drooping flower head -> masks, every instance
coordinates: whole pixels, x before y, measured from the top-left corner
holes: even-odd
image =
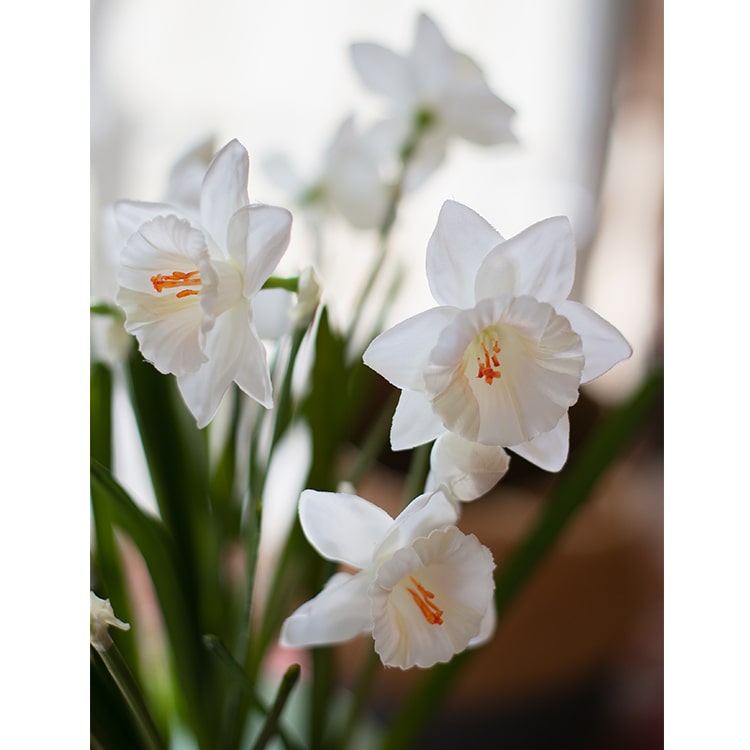
[[[113,642],[108,630],[110,626],[126,631],[130,629],[130,625],[120,620],[115,616],[109,600],[102,600],[91,590],[90,595],[90,644],[99,651],[105,651],[109,649]]]
[[[455,50],[449,45],[432,19],[422,13],[418,19],[413,46],[409,54],[402,55],[375,43],[366,42],[353,44],[350,49],[354,66],[365,85],[376,93],[389,98],[393,107],[392,117],[384,127],[402,147],[415,124],[420,122],[425,131],[412,162],[410,174],[412,187],[438,166],[444,158],[447,144],[451,137],[459,137],[481,145],[488,145],[516,141],[509,125],[515,111],[491,91],[481,70],[471,58]]]
[[[298,608],[282,625],[281,646],[306,647],[346,641],[361,633],[372,633],[375,649],[384,664],[405,669],[415,666],[424,667],[447,661],[465,648],[486,642],[494,632],[493,577],[494,564],[490,551],[472,535],[466,535],[454,525],[458,515],[452,503],[440,492],[418,496],[395,520],[383,510],[355,495],[307,490],[300,497],[299,516],[306,537],[322,556],[359,570],[355,573],[337,572],[318,595]]]
[[[376,338],[364,353],[364,362],[403,391],[392,423],[391,444],[396,451],[431,441],[447,430],[472,443],[506,447],[549,471],[561,469],[568,451],[568,409],[577,401],[580,385],[595,379],[631,353],[630,346],[615,328],[583,304],[566,299],[573,286],[576,253],[571,224],[562,216],[541,221],[507,241],[472,209],[449,200],[443,206],[427,248],[426,266],[429,285],[438,306],[405,320]]]
[[[168,204],[122,201],[114,206],[122,234],[128,238],[121,255],[117,301],[126,312],[126,330],[137,337],[142,354],[161,372],[175,374],[184,400],[202,428],[210,422],[232,380],[247,394],[269,409],[272,405],[272,390],[265,349],[254,323],[252,301],[278,264],[290,241],[291,215],[286,209],[249,202],[247,190],[249,162],[245,148],[234,139],[215,156],[205,174],[200,193],[199,220],[190,213]]]

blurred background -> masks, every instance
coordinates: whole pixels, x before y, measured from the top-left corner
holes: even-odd
[[[293,0],[265,3],[230,0],[93,0],[91,4],[91,101],[92,297],[113,297],[117,249],[107,208],[117,199],[160,200],[166,191],[170,169],[183,152],[210,137],[219,146],[237,137],[250,151],[250,198],[292,208],[296,227],[282,270],[292,273],[315,256],[314,242],[289,200],[260,165],[267,156],[282,151],[302,174],[313,175],[340,121],[353,111],[364,120],[377,116],[381,102],[362,87],[350,62],[348,47],[354,41],[375,41],[404,54],[411,48],[418,12],[428,12],[453,47],[470,55],[481,66],[492,90],[515,108],[518,144],[484,147],[454,141],[441,168],[404,201],[392,238],[392,252],[406,267],[404,287],[386,322],[392,324],[433,304],[424,277],[424,251],[443,201],[450,198],[469,205],[507,237],[550,215],[569,216],[580,248],[575,295],[620,329],[633,346],[634,356],[586,388],[580,403],[571,411],[572,453],[599,416],[627,396],[662,355],[663,165],[663,4],[658,0],[548,0],[397,1]],[[443,719],[423,745],[433,750],[462,741],[472,747],[638,750],[662,747],[663,687],[663,491],[661,422],[657,414],[648,430],[612,471],[502,625],[493,643],[453,696]],[[499,563],[533,517],[553,479],[515,458],[508,476],[489,497],[468,507],[462,527],[479,530]],[[340,320],[349,314],[346,291],[357,268],[366,269],[375,251],[374,234],[333,225],[326,239],[332,258],[321,275],[329,304]],[[384,456],[382,469],[358,489],[360,494],[387,507],[398,491],[401,457]],[[384,719],[415,676],[383,672],[373,712]],[[148,491],[138,456],[124,449],[116,459],[125,483],[147,502]],[[341,653],[344,679],[362,644],[354,643]]]

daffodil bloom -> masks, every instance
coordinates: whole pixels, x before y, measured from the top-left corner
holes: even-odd
[[[91,645],[99,651],[105,651],[110,648],[113,642],[108,630],[111,626],[125,631],[129,630],[130,625],[121,621],[115,616],[109,600],[104,600],[100,598],[92,591],[90,593],[90,639]]]
[[[574,281],[576,252],[572,230],[566,217],[547,218],[507,240],[470,208],[449,200],[443,206],[427,248],[426,265],[429,286],[438,306],[409,318],[377,337],[364,353],[364,362],[403,391],[392,422],[391,443],[396,451],[431,441],[447,430],[470,442],[507,447],[548,471],[558,471],[565,462],[568,450],[568,409],[578,400],[579,386],[594,379],[631,354],[631,347],[617,330],[585,305],[567,299]]]
[[[126,330],[137,337],[142,354],[161,372],[175,374],[182,394],[199,427],[205,427],[213,417],[227,388],[233,381],[251,397],[267,408],[273,406],[272,389],[265,349],[255,325],[252,302],[275,269],[290,241],[291,215],[286,209],[249,202],[247,190],[249,162],[245,148],[234,139],[213,158],[202,182],[198,220],[190,212],[166,204],[120,201],[115,208],[121,232],[128,238],[121,255],[117,301],[126,312]]]
[[[516,140],[509,126],[515,111],[491,91],[481,70],[471,58],[455,50],[449,45],[436,25],[427,15],[421,14],[418,19],[413,46],[409,54],[402,55],[375,43],[366,42],[353,44],[350,49],[354,65],[363,83],[376,93],[387,97],[393,104],[393,116],[385,126],[392,131],[393,137],[403,147],[417,122],[425,131],[411,162],[411,188],[443,161],[449,138],[460,137],[481,145],[491,145]]]
[[[387,207],[391,187],[382,179],[380,161],[383,148],[380,135],[373,137],[371,131],[361,131],[355,126],[354,116],[349,116],[340,125],[324,154],[318,175],[312,180],[304,180],[284,155],[275,153],[265,159],[262,166],[272,181],[281,188],[295,194],[299,203],[306,208],[325,208],[338,213],[356,229],[369,229],[381,226]]]
[[[304,533],[315,549],[324,557],[359,571],[355,573],[337,572],[318,595],[301,606],[283,623],[280,642],[285,647],[307,647],[346,641],[361,633],[372,633],[375,649],[385,665],[407,669],[413,666],[426,667],[450,660],[454,654],[487,641],[495,631],[493,563],[491,552],[472,535],[466,535],[455,526],[458,512],[442,492],[421,495],[394,519],[383,510],[355,495],[307,490],[300,497],[299,516]]]

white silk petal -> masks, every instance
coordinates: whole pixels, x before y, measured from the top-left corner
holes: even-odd
[[[180,300],[173,295],[163,298],[159,298],[121,287],[115,300],[126,312],[125,330],[137,337],[142,355],[161,373],[181,375],[198,370],[207,359],[201,348],[201,325],[203,316],[199,304],[189,299]]]
[[[478,635],[470,640],[469,647],[474,648],[483,645],[492,639],[495,633],[497,622],[497,616],[493,600],[491,601],[484,616],[480,625],[480,631]]]
[[[421,390],[424,386],[424,372],[428,364],[430,352],[437,342],[441,332],[459,313],[459,309],[448,307],[435,307],[404,320],[381,334],[372,341],[363,354],[363,362],[397,387],[414,390]]]
[[[292,214],[286,209],[269,205],[255,204],[242,207],[230,219],[227,245],[230,254],[244,274],[243,294],[249,299],[258,292],[277,267],[290,242],[291,232]]]
[[[224,146],[216,155],[209,166],[203,181],[200,200],[200,214],[202,223],[223,253],[227,251],[227,233],[230,219],[237,210],[249,203],[247,190],[249,171],[249,159],[246,149],[235,139]]]
[[[175,215],[179,218],[183,218],[175,207],[165,203],[148,202],[125,200],[115,202],[113,208],[117,226],[122,238],[126,240],[145,223],[159,216]]]
[[[415,666],[426,668],[441,662],[447,662],[480,635],[494,591],[492,554],[472,535],[465,535],[452,525],[446,529],[432,531],[429,536],[416,539],[411,547],[398,550],[391,559],[381,565],[369,590],[372,606],[375,649],[386,666],[395,666],[405,669]]]
[[[582,385],[602,375],[617,363],[631,356],[632,348],[622,334],[612,325],[588,307],[577,302],[568,300],[557,306],[558,312],[569,320],[574,331],[581,337],[585,361],[581,379]]]
[[[360,633],[369,631],[372,626],[370,607],[367,591],[371,580],[362,573],[354,576],[344,573],[336,573],[328,582],[321,592],[315,597],[302,605],[284,621],[280,635],[280,645],[284,647],[308,647],[343,642],[351,639]]]
[[[444,93],[450,77],[454,53],[448,44],[437,26],[430,17],[423,13],[418,18],[413,47],[409,59],[417,83],[420,99],[428,104],[439,99]]]
[[[393,417],[390,436],[391,448],[395,451],[408,449],[431,441],[444,431],[444,427],[442,421],[434,412],[429,402],[421,392],[405,390],[402,392]]]
[[[426,487],[427,492],[444,485],[448,494],[456,500],[463,502],[471,501],[484,495],[503,477],[509,468],[510,458],[502,447],[485,445],[468,441],[451,432],[445,432],[436,441],[432,448],[430,460],[431,470]]]
[[[143,224],[131,235],[122,251],[118,279],[119,289],[115,300],[126,312],[125,329],[137,337],[142,354],[161,372],[179,375],[196,371],[207,359],[203,349],[203,337],[213,324],[213,319],[204,315],[200,300],[201,296],[213,294],[217,277],[211,265],[202,232],[192,227],[187,220],[168,215],[157,217]],[[177,290],[167,288],[158,293],[151,279],[161,273],[168,275],[178,272],[189,273],[199,271],[199,282],[190,286],[192,290],[201,293],[178,297]]]
[[[218,317],[214,327],[206,336],[204,348],[207,360],[197,371],[179,377],[178,382],[183,398],[194,416],[200,428],[205,427],[212,419],[227,388],[237,378],[238,384],[249,395],[267,408],[272,405],[270,378],[267,367],[265,350],[255,331],[251,329],[248,310],[246,304],[238,304]]]
[[[375,505],[355,495],[344,493],[321,492],[312,490],[305,490],[300,497],[298,512],[303,531],[311,545],[326,559],[342,562],[361,569],[371,565],[376,547],[393,526],[394,520],[387,512]]]
[[[446,428],[467,440],[492,445],[508,446],[526,442],[553,428],[577,398],[583,360],[580,339],[571,329],[567,319],[557,314],[551,306],[529,297],[505,298],[481,300],[473,309],[463,311],[443,333],[431,356],[433,365],[426,378],[427,393],[434,411],[442,420]],[[476,338],[482,331],[490,331],[499,344],[497,378],[489,383],[475,373]]]
[[[472,307],[475,303],[475,282],[480,266],[490,252],[503,241],[502,236],[473,210],[459,203],[450,200],[443,203],[436,226],[428,242],[426,254],[426,269],[430,290],[438,304],[466,308]]]
[[[428,536],[433,530],[455,524],[458,519],[458,512],[455,506],[441,490],[429,493],[425,493],[412,500],[402,512],[397,516],[388,532],[376,550],[374,556],[377,561],[381,561],[390,556],[397,550],[411,545],[416,538]]]
[[[518,455],[546,471],[557,472],[561,470],[567,459],[569,451],[569,417],[567,412],[553,429],[538,436],[532,440],[518,445],[509,446],[509,449]]]
[[[273,408],[273,392],[268,363],[266,349],[251,321],[252,315],[248,309],[242,310],[243,306],[238,304],[237,318],[239,324],[240,314],[245,318],[245,326],[242,330],[242,335],[238,337],[237,345],[242,341],[242,348],[238,356],[234,370],[235,374],[233,379],[244,392],[267,409]]]
[[[530,295],[541,301],[556,306],[566,299],[572,288],[575,274],[576,251],[574,235],[568,219],[564,217],[553,217],[537,223],[504,242],[489,253],[479,269],[476,278],[476,299],[491,298],[499,293],[508,293],[508,273],[512,274],[512,288],[509,293],[515,296]]]
[[[411,99],[413,90],[410,71],[405,59],[400,55],[376,43],[364,42],[350,45],[351,58],[355,69],[366,86],[376,93],[393,99],[397,102],[404,104]]]
[[[294,295],[285,289],[275,288],[271,289],[263,289],[251,300],[252,318],[260,339],[272,341],[277,340],[291,329],[290,313],[294,300]]]
[[[510,106],[491,92],[484,82],[468,89],[461,87],[456,89],[452,94],[441,106],[441,114],[447,128],[453,133],[470,141],[483,145],[492,145],[505,142],[514,142],[516,139],[510,128],[510,122],[515,112]]]
[[[404,184],[404,192],[415,192],[425,181],[445,160],[449,134],[442,122],[438,121],[428,129],[426,133],[421,137],[414,153],[408,164]]]

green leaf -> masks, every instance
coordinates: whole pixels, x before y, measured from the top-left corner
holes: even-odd
[[[128,361],[132,402],[161,517],[173,540],[183,580],[190,597],[190,609],[202,632],[218,632],[224,637],[227,620],[225,589],[219,576],[221,569],[219,531],[210,507],[206,440],[180,396],[174,377],[162,375],[135,350]]]
[[[113,526],[113,521],[106,505],[101,503],[92,503],[92,513],[95,541],[92,556],[95,570],[99,583],[98,592],[102,597],[110,600],[114,608],[126,622],[131,620],[131,608],[121,564],[121,558]],[[111,468],[112,460],[112,405],[113,379],[111,369],[102,362],[92,363],[90,375],[90,446],[91,456],[105,467]],[[123,645],[123,651],[128,661],[136,667],[138,663],[135,639],[128,639]],[[98,491],[92,487],[92,492]]]
[[[159,603],[173,657],[173,663],[182,697],[185,701],[185,720],[194,727],[196,735],[204,738],[203,747],[211,747],[206,739],[210,734],[203,725],[208,716],[201,689],[206,677],[202,659],[203,653],[198,624],[180,567],[179,559],[172,539],[160,521],[145,514],[105,468],[92,459],[91,470],[92,500],[96,511],[109,514],[112,520],[133,542],[141,554],[150,574]],[[131,622],[134,629],[138,623]]]

